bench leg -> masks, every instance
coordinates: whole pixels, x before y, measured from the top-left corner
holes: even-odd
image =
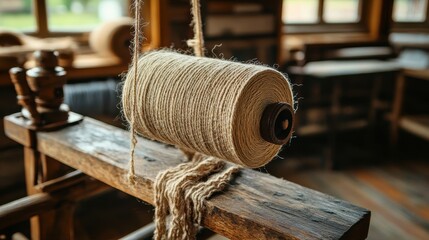
[[[395,146],[397,144],[398,140],[399,125],[400,117],[402,110],[403,101],[405,86],[405,78],[403,74],[399,74],[396,81],[396,85],[394,95],[392,110],[391,118],[390,135],[390,140],[391,146]]]
[[[64,202],[55,210],[46,212],[31,218],[30,222],[31,224],[31,239],[73,239],[73,215],[75,206],[73,202]],[[41,191],[34,187],[39,183],[53,179],[62,175],[65,173],[66,169],[62,164],[46,156],[41,154],[32,148],[24,147],[24,156],[27,191],[29,196],[40,192]]]

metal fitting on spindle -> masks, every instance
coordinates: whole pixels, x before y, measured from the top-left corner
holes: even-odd
[[[260,133],[262,138],[268,142],[279,145],[282,145],[288,142],[291,136],[294,122],[294,112],[292,107],[289,103],[279,102],[277,103],[273,103],[268,105],[263,112],[260,124]]]

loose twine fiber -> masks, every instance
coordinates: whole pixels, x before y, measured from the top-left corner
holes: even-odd
[[[136,19],[133,62],[125,79],[122,98],[124,115],[130,123],[131,143],[129,176],[131,184],[135,184],[134,151],[137,142],[136,133],[152,139],[175,145],[182,149],[193,160],[158,173],[154,185],[156,231],[153,239],[195,239],[205,208],[205,200],[215,193],[223,190],[240,167],[225,163],[220,158],[248,167],[259,167],[271,160],[279,150],[280,146],[269,143],[262,139],[259,132],[260,122],[264,108],[270,103],[281,102],[293,103],[292,93],[287,79],[277,71],[266,67],[214,59],[204,58],[204,47],[199,0],[191,0],[195,38],[188,41],[188,45],[193,47],[197,57],[189,56],[166,50],[148,52],[139,57],[140,1],[135,0]]]

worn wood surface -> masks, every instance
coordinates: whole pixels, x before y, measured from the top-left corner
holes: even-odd
[[[223,193],[215,196],[206,202],[203,220],[203,225],[231,239],[365,239],[368,231],[370,215],[369,211],[346,202],[271,176],[257,171],[244,169]],[[37,145],[38,151],[81,171],[118,189],[153,204],[153,182],[158,172],[183,162],[183,156],[176,148],[139,138],[136,153],[136,185],[130,184],[127,177],[129,150],[129,134],[125,131],[88,118],[81,123],[55,132],[37,132]]]

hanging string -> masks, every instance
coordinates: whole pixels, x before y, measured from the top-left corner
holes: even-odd
[[[135,0],[135,7],[134,5],[135,10],[134,43],[133,56],[134,76],[133,80],[132,107],[131,116],[130,131],[131,137],[130,135],[131,142],[129,168],[128,177],[131,182],[134,182],[135,172],[135,150],[137,142],[137,136],[135,124],[135,116],[137,112],[137,93],[136,91],[137,87],[138,63],[137,65],[140,49],[140,20],[141,22],[140,15],[140,0]]]
[[[204,55],[204,40],[202,26],[202,22],[200,8],[200,4],[199,0],[191,0],[191,5],[192,7],[191,11],[193,18],[192,22],[194,34],[194,38],[190,40],[186,41],[189,47],[193,47],[194,51],[194,54],[199,57],[203,57]]]
[[[198,0],[191,0],[191,6],[192,22],[194,34],[194,38],[187,41],[187,45],[190,47],[193,47],[195,56],[200,57],[204,57],[204,39],[202,26],[202,22],[200,1]],[[195,154],[196,153],[192,151],[187,149],[180,148],[180,150],[184,153],[188,160],[192,159]]]

